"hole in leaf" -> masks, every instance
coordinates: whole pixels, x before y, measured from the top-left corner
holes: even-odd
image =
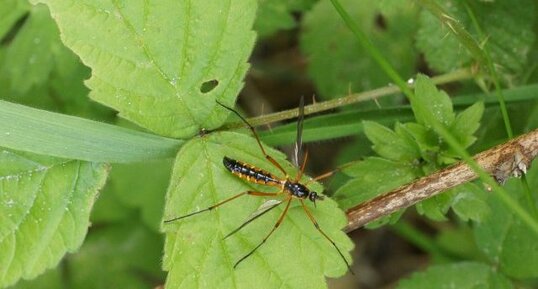
[[[215,88],[216,88],[219,83],[218,80],[214,79],[207,81],[202,84],[200,88],[200,91],[205,94],[211,91]]]
[[[375,26],[379,29],[383,31],[387,29],[387,25],[385,17],[381,14],[377,14],[375,17]]]

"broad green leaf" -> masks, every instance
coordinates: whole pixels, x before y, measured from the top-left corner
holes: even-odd
[[[123,163],[170,157],[175,154],[183,141],[166,138],[76,117],[59,114],[2,101],[0,101],[0,140],[0,146],[20,150],[41,154],[73,159],[108,162],[119,162]]]
[[[55,266],[67,252],[74,252],[81,244],[86,234],[89,223],[89,213],[95,199],[106,178],[108,170],[106,165],[38,156],[3,150],[0,154],[0,213],[0,266],[0,287],[11,285],[21,278],[28,279],[36,277],[47,269]]]
[[[61,265],[57,268],[49,271],[33,280],[24,280],[9,289],[33,289],[37,288],[56,289],[126,288],[132,289],[153,288],[158,284],[163,284],[164,274],[159,269],[161,261],[163,240],[161,236],[134,222],[102,226],[97,230],[91,231],[79,251],[66,257]]]
[[[432,115],[441,123],[448,126],[452,124],[455,118],[451,101],[448,95],[443,91],[438,90],[436,87],[427,76],[420,74],[417,77],[415,84],[415,98],[411,100],[411,105],[416,119],[419,124],[423,124],[427,127],[431,127],[427,120],[426,115]]]
[[[500,71],[508,74],[521,73],[525,67],[528,54],[535,38],[535,33],[533,29],[533,24],[536,14],[534,1],[530,0],[518,1],[518,5],[514,6],[513,1],[507,0],[466,2],[472,10],[486,39],[480,39],[462,1],[438,1],[447,11],[450,15],[464,25],[471,34],[490,52],[493,62],[500,67]],[[438,19],[425,9],[420,16],[420,28],[417,34],[417,46],[424,54],[429,65],[436,70],[444,72],[469,65],[471,58],[468,52],[450,31],[450,27],[441,24]]]
[[[420,157],[420,152],[417,146],[410,143],[407,138],[390,129],[375,122],[367,121],[363,122],[364,131],[369,140],[373,143],[373,150],[382,157],[393,160],[398,161],[410,162]]]
[[[302,51],[309,60],[309,72],[322,98],[333,98],[348,94],[351,91],[359,91],[372,89],[387,84],[390,80],[383,71],[361,46],[351,32],[332,5],[330,1],[319,1],[305,16],[302,27],[304,32],[300,41]],[[411,5],[406,1],[393,1],[389,4],[372,1],[345,0],[340,2],[351,15],[360,22],[361,28],[369,38],[401,75],[408,76],[414,73],[417,55],[413,48],[412,42],[417,25],[417,5]]]
[[[234,268],[234,264],[256,246],[271,230],[283,209],[282,205],[255,221],[226,240],[222,238],[239,226],[264,203],[265,197],[244,196],[212,211],[162,225],[166,234],[164,268],[168,273],[166,288],[262,288],[327,288],[324,278],[341,276],[347,269],[344,262],[333,247],[314,227],[298,202],[294,201],[282,224],[268,240],[251,256]],[[220,132],[193,139],[183,146],[177,157],[166,201],[164,220],[170,219],[201,209],[246,190],[274,191],[278,189],[257,185],[252,185],[228,172],[222,164],[223,157],[228,156],[280,175],[279,171],[263,157],[254,139],[242,134],[226,132]],[[308,201],[307,206],[322,228],[335,242],[349,261],[348,251],[354,246],[341,229],[348,223],[344,213],[337,208],[336,202],[326,198],[315,207]],[[292,177],[297,173],[285,160],[282,154],[266,148],[277,161],[284,166]],[[314,189],[319,192],[320,186],[316,185]]]
[[[482,263],[472,262],[465,262],[442,265],[430,266],[426,271],[418,273],[414,273],[411,277],[403,280],[398,284],[397,289],[429,289],[433,288],[440,289],[453,289],[451,288],[466,289],[490,288],[493,289],[509,289],[514,288],[507,278],[497,272],[492,268]]]
[[[14,0],[5,0],[0,2],[0,39],[4,39],[7,35],[6,35],[14,26],[16,22],[22,18],[24,14],[29,10],[29,5],[26,1]]]
[[[475,238],[479,248],[487,255],[491,262],[499,266],[501,271],[514,278],[522,279],[538,277],[538,247],[537,236],[533,232],[529,231],[527,226],[493,194],[490,193],[488,203],[493,213],[491,214],[481,222],[476,223],[475,230]],[[524,190],[521,181],[516,179],[509,179],[504,187],[512,198],[516,198],[523,205],[527,199],[523,195]],[[527,176],[530,189],[538,187],[538,171],[537,167],[538,163],[534,161]]]
[[[409,164],[394,161],[376,157],[370,157],[362,161],[356,163],[344,170],[345,173],[353,178],[337,190],[334,195],[341,207],[347,209],[372,198],[387,192],[413,180],[417,177],[418,173],[416,168]]]
[[[310,8],[317,0],[258,0],[259,5],[258,12],[254,25],[256,31],[260,37],[270,36],[270,35],[279,30],[285,30],[294,28],[297,24],[293,13],[301,12]]]
[[[230,104],[237,95],[242,85],[242,80],[248,67],[247,60],[254,42],[255,35],[251,29],[256,10],[256,0],[203,1],[171,0],[145,2],[121,1],[98,1],[40,0],[49,6],[52,16],[58,24],[63,42],[77,54],[92,70],[92,76],[85,84],[92,90],[89,97],[119,111],[120,115],[143,127],[163,135],[175,137],[190,137],[203,128],[210,129],[220,126],[227,116],[222,110],[217,114],[215,98]],[[207,92],[200,91],[206,82],[216,82],[217,86]]]

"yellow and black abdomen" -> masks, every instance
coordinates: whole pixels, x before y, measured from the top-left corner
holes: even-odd
[[[281,186],[283,182],[272,174],[268,172],[245,163],[227,157],[223,157],[223,162],[224,166],[233,174],[241,178],[253,183],[274,186]]]

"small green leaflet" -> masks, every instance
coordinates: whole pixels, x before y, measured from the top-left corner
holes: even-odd
[[[104,184],[109,168],[103,164],[51,158],[3,150],[0,154],[0,220],[0,273],[0,288],[13,284],[22,278],[27,279],[33,278],[42,273],[48,268],[54,267],[66,253],[75,251],[81,244],[86,234],[89,223],[89,213],[99,190]]]
[[[251,28],[256,12],[257,0],[193,1],[185,0],[137,1],[84,1],[62,0],[38,0],[49,6],[52,15],[58,24],[63,42],[75,52],[92,71],[92,77],[85,83],[91,90],[91,98],[119,111],[120,115],[159,134],[179,138],[192,136],[202,128],[210,129],[220,126],[227,114],[216,114],[214,99],[230,101],[236,97],[242,86],[244,76],[248,67],[247,61],[254,43],[255,35]],[[210,91],[201,91],[207,82],[218,84]]]
[[[339,277],[347,271],[345,264],[331,244],[316,230],[296,200],[282,224],[259,250],[233,270],[233,265],[260,242],[273,227],[283,207],[279,207],[255,221],[225,241],[221,239],[245,221],[267,199],[258,197],[243,196],[212,211],[163,225],[166,236],[164,260],[164,268],[168,273],[166,288],[215,288],[228,289],[259,288],[263,289],[278,288],[327,288],[324,277]],[[185,144],[178,154],[167,196],[164,216],[166,220],[204,208],[226,198],[247,190],[275,191],[265,186],[252,185],[228,172],[222,164],[223,157],[227,156],[251,164],[279,175],[278,170],[264,158],[254,139],[242,134],[227,132],[220,132],[196,138]],[[342,230],[348,220],[334,201],[327,198],[318,202],[316,209],[308,202],[309,207],[322,228],[337,244],[348,260],[352,260],[347,252],[354,246]],[[284,158],[283,154],[266,147],[271,155],[294,177],[296,170]],[[320,192],[321,186],[315,185],[313,189]]]
[[[438,90],[429,78],[423,75],[418,75],[415,83],[416,95],[411,101],[412,109],[416,119],[416,123],[395,124],[394,130],[372,121],[363,121],[364,133],[372,143],[373,150],[383,158],[371,157],[359,162],[343,172],[353,177],[334,194],[342,208],[349,208],[383,194],[415,179],[438,169],[444,165],[455,163],[457,155],[451,152],[448,147],[432,130],[428,120],[434,118],[446,125],[449,129],[462,143],[466,147],[470,146],[476,139],[473,135],[479,127],[481,117],[484,111],[484,104],[479,101],[458,114],[454,113],[451,100],[445,92]],[[488,211],[481,195],[472,195],[468,193],[469,189],[458,187],[418,203],[416,207],[418,212],[434,220],[446,220],[445,214],[453,206],[459,216],[463,219],[479,220],[487,215]],[[395,214],[377,223],[381,224],[397,220],[399,214]]]
[[[335,198],[342,207],[347,209],[398,187],[399,186],[409,182],[416,178],[418,173],[417,168],[409,164],[377,157],[370,157],[360,161],[345,169],[344,173],[354,178],[342,186],[335,192]]]

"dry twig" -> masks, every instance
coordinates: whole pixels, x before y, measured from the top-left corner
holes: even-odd
[[[348,223],[345,232],[352,231],[378,218],[389,214],[403,208],[409,207],[422,200],[436,195],[453,187],[474,180],[479,176],[463,161],[435,173],[417,180],[412,183],[402,186],[388,193],[356,206],[347,211]],[[498,182],[503,183],[509,176],[520,176],[526,172],[531,162],[538,155],[538,129],[523,135],[517,138],[476,155],[474,159],[484,170],[492,175]]]

